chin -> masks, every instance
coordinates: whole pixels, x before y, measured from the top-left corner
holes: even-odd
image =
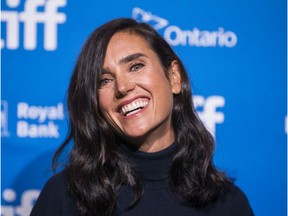
[[[145,137],[146,133],[126,133],[123,135],[130,139],[141,139]]]

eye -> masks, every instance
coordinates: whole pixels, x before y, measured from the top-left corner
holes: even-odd
[[[130,67],[130,71],[133,72],[135,72],[139,70],[144,67],[144,64],[142,63],[136,63],[134,64]]]
[[[100,88],[105,86],[111,82],[112,81],[114,80],[111,78],[101,78],[99,82],[99,86]]]

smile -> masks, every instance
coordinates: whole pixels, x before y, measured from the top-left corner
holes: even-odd
[[[145,107],[146,107],[149,102],[147,100],[143,99],[138,99],[140,100],[136,100],[128,104],[121,107],[119,112],[120,112],[121,115],[125,116],[129,116],[140,111],[141,110]]]

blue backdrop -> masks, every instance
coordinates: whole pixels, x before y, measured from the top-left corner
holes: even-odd
[[[167,40],[182,59],[189,73],[194,94],[194,101],[200,116],[215,136],[217,148],[215,156],[215,162],[219,168],[227,171],[229,175],[236,178],[236,183],[241,187],[248,197],[256,215],[273,215],[286,216],[287,200],[286,194],[287,168],[286,158],[287,154],[287,94],[286,90],[287,80],[287,43],[286,39],[287,21],[286,17],[287,3],[283,0],[244,0],[240,1],[210,0],[199,1],[193,0],[177,0],[163,1],[157,0],[79,1],[57,0],[2,0],[1,5],[1,39],[2,59],[1,106],[2,174],[1,203],[3,216],[28,215],[43,185],[52,174],[51,167],[51,158],[56,148],[66,136],[68,122],[65,107],[65,95],[73,67],[82,45],[90,33],[98,26],[114,18],[123,17],[132,17],[137,20],[151,24]]]

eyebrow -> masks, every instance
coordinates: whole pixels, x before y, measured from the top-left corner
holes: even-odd
[[[128,63],[138,58],[142,57],[146,57],[147,56],[142,53],[134,53],[136,54],[132,54],[125,57],[119,60],[120,65],[122,63]]]
[[[129,55],[119,60],[119,64],[128,63],[138,58],[143,57],[148,57],[142,53],[135,53],[130,55]],[[110,68],[102,68],[101,74],[111,73],[109,69]]]

